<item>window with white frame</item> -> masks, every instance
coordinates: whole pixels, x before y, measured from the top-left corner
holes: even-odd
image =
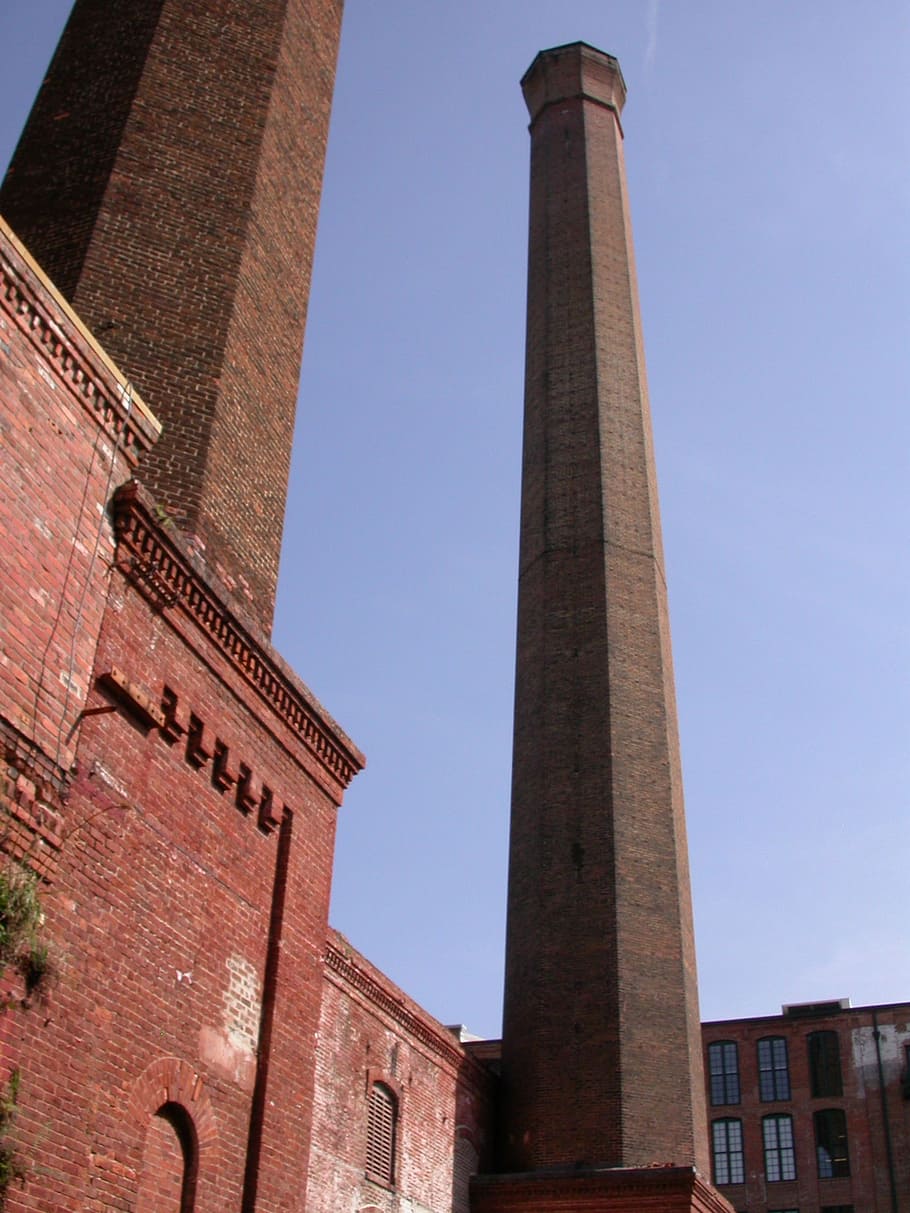
[[[787,1043],[784,1037],[767,1037],[759,1040],[757,1044],[760,1099],[765,1102],[779,1100],[789,1100],[791,1096]]]
[[[726,1118],[712,1121],[712,1147],[714,1182],[718,1185],[741,1184],[745,1181],[744,1165],[742,1122],[737,1119]]]
[[[710,1088],[710,1098],[712,1106],[732,1105],[740,1103],[740,1082],[737,1044],[732,1041],[717,1041],[708,1045],[708,1057]]]
[[[766,1181],[774,1182],[796,1179],[796,1166],[792,1118],[789,1114],[763,1117],[762,1126]]]

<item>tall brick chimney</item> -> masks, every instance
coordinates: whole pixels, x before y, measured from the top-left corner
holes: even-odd
[[[0,194],[0,212],[129,376],[163,424],[163,438],[139,470],[164,510],[198,545],[210,567],[242,595],[267,631],[272,622],[298,378],[343,0],[77,0]]]
[[[694,946],[665,577],[620,119],[626,91],[617,60],[580,42],[539,54],[521,82],[531,118],[530,239],[515,721],[503,1053],[502,1173],[476,1186],[475,1209],[550,1208],[625,1208],[650,1199],[652,1208],[689,1207],[695,1167],[708,1173]],[[584,1184],[589,1203],[558,1203],[559,1182],[574,1192]],[[653,1204],[656,1183],[665,1196]],[[546,1199],[534,1176],[548,1184]]]

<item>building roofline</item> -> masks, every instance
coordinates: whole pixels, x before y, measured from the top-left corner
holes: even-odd
[[[827,1003],[813,1004],[788,1004],[792,1010],[758,1016],[749,1016],[703,1021],[701,1025],[703,1030],[730,1024],[758,1024],[770,1022],[798,1022],[811,1019],[821,1019],[845,1016],[869,1014],[873,1012],[892,1011],[904,1009],[910,1014],[910,1001],[903,1001],[855,1006],[832,1007],[834,999]],[[816,1005],[820,1006],[817,1012],[807,1009]]]

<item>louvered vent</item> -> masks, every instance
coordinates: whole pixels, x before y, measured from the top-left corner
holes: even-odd
[[[369,1176],[390,1185],[393,1180],[395,1124],[395,1102],[392,1093],[383,1085],[376,1083],[371,1088],[369,1100],[366,1157],[366,1169]]]

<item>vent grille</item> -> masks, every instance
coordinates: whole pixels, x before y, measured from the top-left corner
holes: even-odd
[[[366,1159],[366,1170],[370,1177],[391,1185],[393,1179],[395,1133],[395,1103],[393,1095],[384,1085],[376,1083],[372,1086],[369,1099]]]

